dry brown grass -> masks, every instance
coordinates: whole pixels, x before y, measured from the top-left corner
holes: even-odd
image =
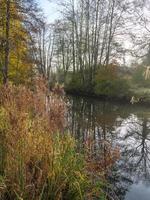
[[[76,152],[76,144],[74,139],[69,135],[63,133],[66,125],[65,116],[67,111],[65,102],[63,99],[63,91],[61,92],[62,87],[55,87],[50,93],[45,83],[41,78],[35,80],[34,87],[30,88],[23,86],[15,86],[13,85],[1,86],[0,91],[0,163],[0,198],[4,200],[48,200],[61,200],[66,199],[71,200],[95,199],[95,196],[100,197],[103,193],[100,180],[94,179],[97,175],[103,175],[104,161],[109,168],[117,157],[117,152],[113,152],[110,147],[106,147],[107,160],[105,160],[101,157],[98,161],[92,155],[91,149],[87,145],[87,151],[85,155]]]

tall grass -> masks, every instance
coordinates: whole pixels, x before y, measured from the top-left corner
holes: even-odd
[[[102,199],[104,196],[101,187],[101,182],[92,180],[89,174],[90,171],[89,158],[88,163],[84,155],[77,153],[75,140],[68,134],[63,133],[65,126],[66,105],[62,97],[59,96],[55,90],[53,92],[49,92],[45,84],[40,79],[38,82],[32,89],[22,86],[7,85],[0,88],[0,199],[5,200],[73,200],[94,199],[97,197]]]

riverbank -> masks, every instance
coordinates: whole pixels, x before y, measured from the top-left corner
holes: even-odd
[[[89,92],[81,90],[70,90],[66,88],[65,90],[66,94],[75,96],[79,96],[83,97],[92,98],[103,100],[104,100],[112,102],[118,102],[124,104],[134,104],[148,106],[150,105],[150,89],[148,88],[135,88],[137,87],[130,89],[128,95],[116,96],[102,95],[98,95],[93,92],[89,91]]]
[[[90,72],[85,71],[84,75],[83,77],[81,72],[77,72],[74,74],[69,73],[64,81],[65,89],[67,93],[76,95],[96,98],[103,99],[110,101],[118,101],[123,103],[127,102],[126,103],[150,105],[150,81],[146,79],[145,78],[142,74],[144,73],[144,68],[140,67],[139,67],[135,69],[129,73],[126,72],[122,73],[120,72],[121,68],[119,68],[116,66],[112,64],[106,68],[104,66],[95,71],[95,76],[94,74],[92,81],[90,78]]]
[[[96,199],[100,198],[106,200],[108,194],[104,191],[108,184],[105,178],[105,174],[110,170],[112,166],[118,158],[119,154],[117,150],[111,148],[107,144],[108,153],[107,155],[108,161],[103,164],[102,160],[94,156],[92,141],[85,141],[84,148],[81,153],[78,149],[78,145],[75,139],[66,128],[66,117],[67,107],[66,103],[58,93],[49,91],[45,84],[39,80],[32,90],[26,86],[21,86],[9,85],[0,87],[0,118],[1,116],[0,128],[0,199],[7,200],[23,199],[24,200],[30,199],[53,200],[62,200],[60,199],[73,200]]]

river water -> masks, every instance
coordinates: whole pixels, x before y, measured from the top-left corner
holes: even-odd
[[[74,135],[78,142],[78,145],[81,146],[90,137],[95,143],[95,148],[97,152],[101,153],[101,141],[106,140],[113,148],[115,147],[119,148],[120,155],[118,159],[113,166],[110,173],[109,180],[116,195],[116,199],[123,200],[150,200],[150,109],[147,107],[136,105],[112,103],[104,101],[97,100],[78,97],[68,97],[69,101],[71,105],[69,113],[70,130]]]

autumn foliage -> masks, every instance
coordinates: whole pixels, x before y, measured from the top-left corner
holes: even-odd
[[[0,149],[0,153],[2,157],[0,164],[0,172],[4,175],[7,187],[7,191],[9,187],[11,199],[15,199],[15,195],[26,199],[25,196],[32,197],[31,199],[35,199],[39,194],[39,190],[41,193],[44,184],[49,173],[51,172],[49,164],[52,162],[52,156],[54,152],[53,133],[62,132],[65,124],[64,120],[64,116],[66,111],[66,107],[64,101],[55,94],[48,92],[45,85],[42,81],[38,80],[38,85],[32,90],[23,86],[16,86],[12,85],[6,86],[1,86],[0,95],[0,116],[1,114],[0,131],[1,142]],[[3,189],[5,190],[5,186]]]
[[[97,196],[98,197],[103,196],[103,192],[101,183],[104,176],[99,176],[99,180],[95,179],[95,174],[104,174],[104,161],[101,156],[100,160],[92,156],[93,155],[89,147],[85,147],[85,154],[77,153],[76,143],[72,136],[64,132],[66,125],[65,116],[67,112],[67,106],[63,98],[63,92],[60,92],[61,87],[56,87],[50,92],[47,88],[46,83],[40,78],[35,80],[34,87],[30,88],[23,86],[6,85],[0,87],[0,156],[0,199],[7,200],[21,199],[26,200],[30,199],[37,200],[52,200],[71,199],[75,200],[88,198],[93,199]],[[107,159],[105,163],[108,169],[116,159],[114,152],[107,148]]]

